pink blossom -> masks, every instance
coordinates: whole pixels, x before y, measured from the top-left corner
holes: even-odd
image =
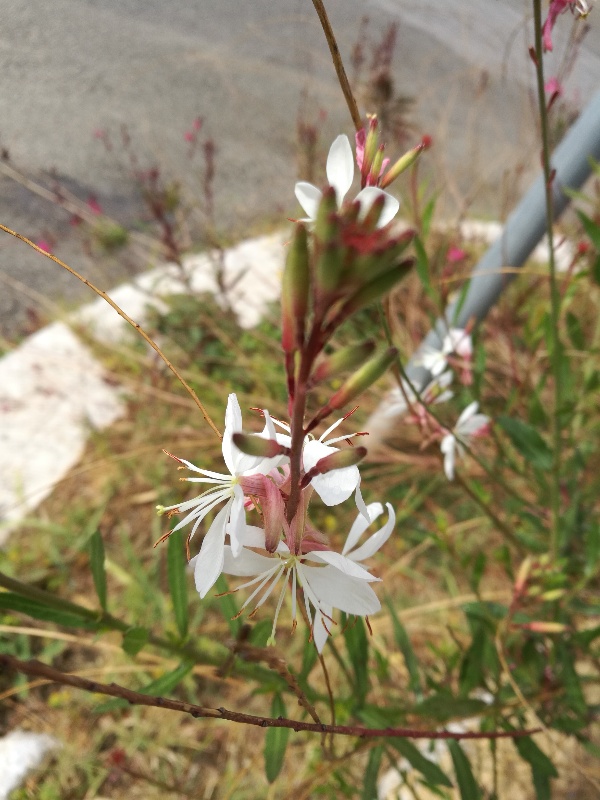
[[[52,246],[47,240],[43,239],[38,239],[35,243],[38,248],[43,251],[51,255],[53,251]]]
[[[92,194],[87,201],[87,205],[89,209],[93,214],[100,215],[103,213],[103,209],[97,199]]]
[[[552,36],[552,31],[556,23],[558,16],[563,13],[569,8],[579,16],[587,16],[592,5],[586,0],[551,0],[547,18],[542,27],[543,45],[544,51],[552,51],[553,47]]]
[[[457,263],[464,260],[467,256],[467,252],[456,246],[452,245],[448,248],[447,259],[448,263]]]
[[[355,133],[356,157],[356,162],[359,170],[362,170],[362,168],[364,157],[364,152],[366,137],[366,133],[364,127]]]
[[[552,95],[562,95],[564,91],[562,85],[557,77],[552,77],[546,82],[544,87],[547,94]]]
[[[191,143],[195,141],[196,137],[196,136],[194,131],[186,131],[184,134],[184,140]]]

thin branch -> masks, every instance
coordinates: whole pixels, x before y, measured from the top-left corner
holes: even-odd
[[[209,415],[206,409],[192,388],[149,335],[111,299],[107,293],[97,287],[75,270],[52,254],[47,252],[24,236],[1,224],[0,225],[1,230],[22,241],[44,256],[56,263],[82,282],[103,299],[130,325],[134,328],[155,351],[188,392],[201,412],[205,420],[220,439],[222,439],[221,434]]]
[[[342,90],[356,131],[361,130],[364,126],[344,67],[339,49],[327,14],[324,5],[323,0],[312,0],[313,4],[318,16],[326,38],[340,85]]]
[[[275,718],[264,717],[231,711],[224,708],[210,708],[162,697],[155,697],[130,690],[113,683],[104,684],[72,674],[62,672],[35,660],[23,661],[12,656],[0,654],[0,666],[29,676],[44,678],[51,682],[69,686],[93,693],[121,698],[133,705],[141,705],[167,709],[188,714],[195,718],[208,718],[225,720],[265,728],[290,728],[297,732],[304,731],[322,734],[329,733],[364,738],[375,738],[386,737],[420,739],[493,739],[529,736],[541,729],[521,730],[517,731],[475,732],[456,733],[447,731],[434,731],[404,728],[381,728],[375,729],[356,726],[328,725],[304,722],[281,717]]]

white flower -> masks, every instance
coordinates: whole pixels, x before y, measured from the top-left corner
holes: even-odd
[[[469,361],[472,356],[472,338],[464,329],[456,328],[451,328],[443,339],[441,350],[430,346],[426,348],[421,357],[420,363],[435,377],[439,375],[446,369],[449,355],[455,353],[465,361]]]
[[[349,533],[342,554],[318,548],[299,555],[291,553],[286,543],[280,542],[274,554],[270,556],[262,555],[249,548],[265,548],[265,535],[263,530],[248,525],[243,536],[243,548],[236,558],[229,547],[225,547],[223,573],[239,577],[252,577],[235,590],[256,587],[242,605],[242,610],[258,597],[253,613],[264,604],[283,577],[283,581],[278,597],[271,636],[268,642],[273,643],[278,619],[287,587],[291,580],[292,621],[296,623],[296,586],[302,587],[307,617],[313,619],[311,607],[315,610],[313,635],[317,650],[321,652],[333,623],[332,612],[335,607],[351,615],[366,616],[381,610],[380,602],[369,584],[380,580],[364,569],[359,562],[374,554],[389,538],[395,523],[393,508],[388,504],[388,522],[360,547],[355,547],[363,532],[384,511],[380,503],[374,503],[367,507],[368,521],[359,514]]]
[[[354,158],[349,140],[346,135],[340,135],[334,141],[329,151],[326,168],[328,183],[335,189],[338,207],[341,208],[342,203],[352,184],[354,175]],[[360,191],[355,199],[361,201],[361,217],[365,216],[377,197],[383,195],[385,200],[382,212],[377,227],[383,227],[391,221],[398,211],[399,203],[397,199],[377,187],[367,186]],[[295,186],[295,195],[308,217],[300,221],[314,222],[322,195],[321,190],[308,182],[298,182]]]
[[[358,509],[363,511],[365,507],[360,492],[360,474],[357,465],[332,470],[324,474],[318,475],[311,480],[310,484],[327,506],[335,506],[345,501],[355,492]],[[310,471],[321,459],[333,454],[339,450],[332,445],[341,441],[348,440],[352,435],[341,436],[325,441],[327,436],[344,421],[346,417],[342,417],[334,423],[316,440],[310,434],[306,436],[303,447],[303,468],[305,473]],[[288,435],[277,434],[277,441],[289,447],[291,443],[289,434],[290,426],[278,420],[273,420],[277,425],[286,431]]]
[[[225,501],[225,505],[216,515],[204,537],[199,555],[195,559],[195,583],[201,598],[205,596],[221,574],[223,563],[226,531],[229,535],[233,555],[240,552],[246,527],[242,478],[258,474],[265,475],[282,461],[282,457],[272,458],[262,458],[243,454],[232,442],[233,433],[242,432],[242,420],[240,407],[235,394],[230,394],[225,417],[225,428],[222,444],[223,457],[230,474],[223,474],[201,469],[188,461],[172,456],[192,472],[200,473],[203,477],[188,477],[187,481],[212,485],[212,487],[191,500],[165,508],[159,507],[160,514],[170,510],[179,513],[189,512],[176,526],[172,532],[177,531],[189,523],[194,523],[188,538],[188,543],[208,513]],[[259,436],[275,439],[275,430],[269,414],[265,411],[265,428]]]
[[[454,480],[454,470],[456,457],[462,457],[466,450],[461,442],[482,434],[485,432],[490,420],[488,416],[476,413],[478,409],[478,402],[474,401],[462,412],[453,430],[444,437],[441,442],[441,451],[444,455],[444,470],[448,480]]]
[[[453,397],[453,392],[448,388],[453,380],[453,370],[447,370],[433,379],[421,391],[417,385],[416,387],[425,405],[444,403]],[[411,385],[402,378],[403,391],[396,385],[389,396],[384,409],[384,415],[395,417],[403,415],[412,407],[420,403]]]

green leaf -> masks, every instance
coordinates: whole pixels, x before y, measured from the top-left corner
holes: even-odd
[[[530,764],[537,800],[551,800],[550,778],[554,778],[558,777],[558,773],[551,760],[546,755],[530,737],[520,737],[513,739],[516,748],[521,758]]]
[[[388,598],[386,602],[391,615],[395,640],[398,647],[402,653],[409,676],[409,689],[414,692],[420,695],[422,691],[419,670],[419,664],[405,628],[402,624],[394,608],[392,601]]]
[[[171,693],[182,680],[190,673],[193,668],[194,664],[190,662],[182,662],[178,667],[139,689],[139,693],[155,696],[163,696]],[[109,713],[121,708],[125,708],[129,705],[128,701],[122,698],[111,698],[110,700],[100,703],[93,710],[97,714]]]
[[[414,707],[413,711],[416,715],[437,720],[441,722],[455,718],[463,718],[477,715],[487,708],[486,704],[480,700],[469,698],[455,697],[447,692],[440,692],[431,695],[425,700]]]
[[[435,207],[437,198],[434,196],[427,202],[423,210],[421,217],[421,223],[422,235],[426,238],[430,231],[433,214]]]
[[[534,427],[521,420],[500,415],[496,420],[509,437],[513,445],[529,464],[543,470],[549,470],[552,466],[553,460],[552,451]]]
[[[188,631],[188,605],[185,551],[184,553],[183,531],[177,531],[168,538],[167,555],[167,572],[168,582],[177,628],[182,639],[186,638]]]
[[[370,686],[368,674],[368,641],[363,620],[360,616],[353,620],[343,619],[342,623],[345,627],[344,636],[355,679],[355,694],[353,699],[355,703],[355,709],[362,708]]]
[[[566,314],[567,333],[571,342],[576,349],[581,350],[585,349],[585,338],[578,318],[572,312],[568,311]]]
[[[266,731],[264,752],[266,777],[269,783],[273,783],[278,776],[283,766],[286,748],[289,737],[290,728],[270,727]],[[286,709],[280,694],[275,694],[273,700],[271,711],[272,718],[286,717]]]
[[[192,670],[194,665],[193,662],[188,662],[184,661],[173,670],[166,673],[139,690],[143,693],[154,696],[158,696],[170,694]]]
[[[379,745],[371,749],[365,772],[362,794],[362,800],[374,800],[378,797],[377,786],[377,781],[383,750],[383,745]]]
[[[600,226],[596,223],[582,211],[578,210],[576,213],[580,220],[586,234],[592,243],[595,249],[600,253]]]
[[[89,539],[88,544],[91,571],[98,599],[103,610],[107,611],[107,589],[105,565],[105,551],[102,536],[99,530],[95,530]]]
[[[398,752],[409,762],[411,766],[422,774],[427,782],[433,786],[438,785],[442,785],[448,787],[452,787],[452,783],[438,765],[422,754],[420,750],[407,739],[394,738],[387,740],[387,743]]]
[[[424,289],[428,296],[435,299],[435,293],[432,287],[429,272],[429,262],[428,257],[422,242],[419,237],[415,237],[413,244],[415,249],[416,257],[416,270]]]
[[[448,740],[448,746],[453,762],[456,777],[460,793],[461,800],[480,800],[482,795],[473,775],[469,761],[457,740]]]
[[[101,627],[99,622],[84,616],[79,616],[75,613],[54,608],[45,603],[38,602],[18,594],[10,592],[0,592],[0,609],[10,610],[26,614],[36,619],[50,622],[67,627],[89,630],[97,630]]]
[[[122,643],[123,650],[130,656],[134,656],[138,654],[148,642],[149,636],[149,631],[142,627],[131,627],[123,634]]]
[[[591,271],[591,276],[594,281],[597,285],[600,285],[600,253],[594,261]]]

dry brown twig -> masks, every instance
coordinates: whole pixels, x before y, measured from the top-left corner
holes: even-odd
[[[43,678],[51,682],[74,687],[89,692],[124,699],[130,704],[148,706],[166,709],[188,714],[195,718],[220,719],[265,728],[288,728],[297,732],[303,731],[321,734],[325,733],[369,739],[386,737],[420,739],[492,739],[525,737],[539,732],[540,728],[525,730],[485,732],[456,732],[399,728],[366,728],[362,726],[334,725],[311,723],[281,717],[272,718],[231,711],[222,707],[214,708],[201,706],[163,697],[156,697],[133,691],[114,683],[104,684],[72,674],[63,672],[35,660],[24,661],[9,655],[0,655],[0,665],[4,669],[11,669],[31,677]]]

